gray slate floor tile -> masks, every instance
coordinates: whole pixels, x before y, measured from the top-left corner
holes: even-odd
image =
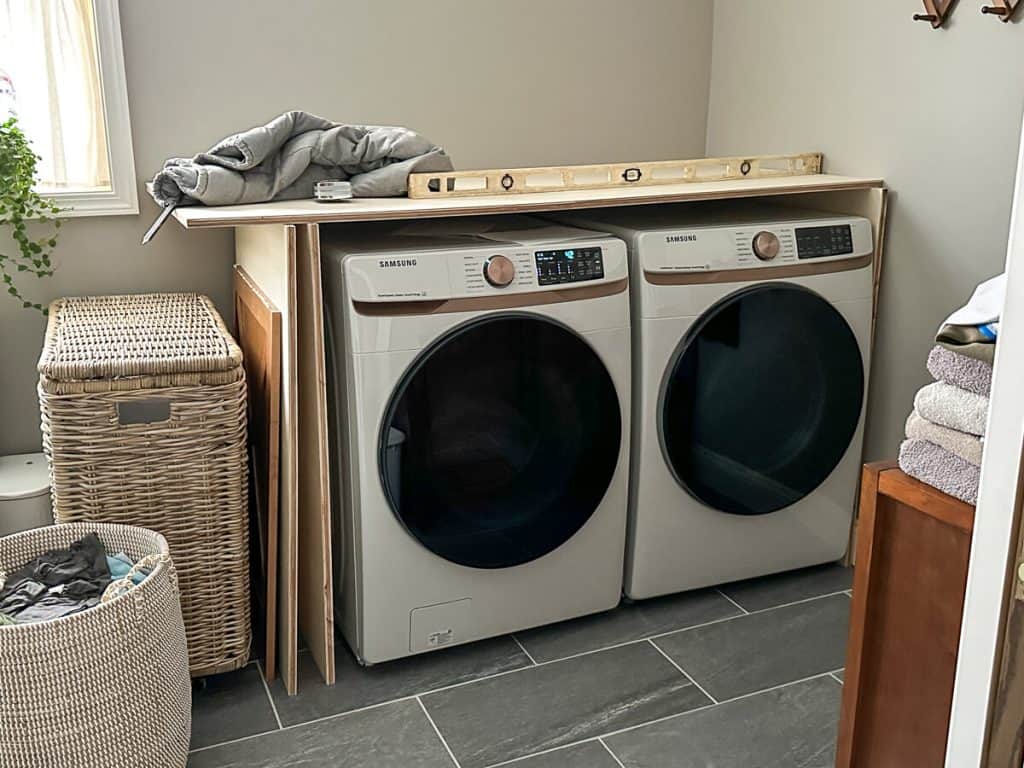
[[[386,702],[431,690],[530,665],[530,661],[511,637],[497,638],[385,663],[366,668],[359,666],[342,638],[336,640],[336,685],[325,686],[309,653],[299,655],[299,693],[288,697],[281,680],[273,681],[271,690],[282,724],[286,726]]]
[[[835,760],[835,744],[840,702],[840,687],[829,676],[788,686],[673,718],[607,738],[606,742],[626,768],[806,768],[832,768]]]
[[[596,741],[590,741],[583,744],[565,748],[521,760],[512,764],[507,768],[618,768],[618,764],[608,751]]]
[[[840,594],[737,618],[664,636],[653,641],[713,697],[719,701],[836,670],[844,665],[850,603],[850,597]]]
[[[755,611],[847,590],[852,586],[853,570],[833,563],[729,584],[722,586],[721,591],[748,611]]]
[[[237,671],[208,677],[193,684],[192,725],[191,749],[278,729],[258,666],[253,663]]]
[[[515,634],[533,658],[540,663],[602,648],[646,638],[656,635],[739,614],[739,610],[715,590],[704,590],[634,603],[626,603],[611,611]]]
[[[305,768],[453,768],[452,761],[417,702],[412,699],[288,729],[271,734],[195,752],[190,757],[188,768],[283,768],[300,765]]]
[[[422,697],[427,708],[462,768],[479,768],[566,744],[705,705],[708,699],[648,643],[638,643],[535,667]]]

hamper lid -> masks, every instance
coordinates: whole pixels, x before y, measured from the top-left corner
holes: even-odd
[[[59,381],[229,371],[241,366],[242,354],[208,297],[196,294],[142,294],[113,296],[61,298],[50,304],[45,344],[37,367],[42,376]]]
[[[35,497],[49,492],[50,484],[48,465],[45,456],[41,453],[0,456],[0,502]]]

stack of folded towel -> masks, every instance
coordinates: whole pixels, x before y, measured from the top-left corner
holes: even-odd
[[[899,465],[904,472],[970,504],[976,504],[992,376],[992,368],[1005,290],[1005,276],[1001,275],[980,285],[966,306],[951,315],[936,336],[937,345],[930,351],[927,367],[935,382],[924,387],[916,394],[913,411],[906,422],[906,439],[900,447]]]

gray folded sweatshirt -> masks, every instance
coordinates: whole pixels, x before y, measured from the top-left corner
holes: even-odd
[[[209,150],[190,159],[170,158],[153,179],[152,196],[160,206],[200,203],[214,206],[312,197],[314,184],[324,179],[341,179],[351,181],[353,195],[359,197],[385,197],[406,194],[409,172],[447,172],[454,167],[445,151],[413,131],[401,127],[344,125],[301,111],[291,111],[278,116],[268,123],[225,138]]]

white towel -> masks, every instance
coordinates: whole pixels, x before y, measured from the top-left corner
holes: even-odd
[[[955,387],[944,382],[935,382],[922,388],[917,394],[914,401],[915,410],[924,418],[933,423],[978,436],[984,435],[989,405],[989,398]]]
[[[1006,277],[1005,273],[979,284],[966,305],[956,311],[946,319],[945,324],[977,326],[999,321],[1004,303],[1006,284]]]
[[[980,466],[982,458],[983,446],[982,438],[927,421],[914,409],[906,421],[906,438],[926,440],[939,446],[975,466]]]

